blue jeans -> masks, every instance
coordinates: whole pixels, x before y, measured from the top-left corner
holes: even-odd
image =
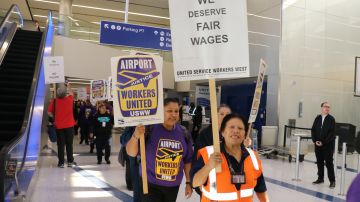
[[[139,164],[137,161],[137,157],[132,157],[128,156],[130,165],[130,171],[132,178],[131,177],[133,189],[133,201],[136,202],[141,202],[141,193],[139,177]]]

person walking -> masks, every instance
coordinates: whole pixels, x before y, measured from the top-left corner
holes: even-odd
[[[193,153],[191,137],[186,128],[178,124],[179,118],[179,101],[175,98],[166,98],[164,101],[164,123],[149,126],[146,130],[144,125],[137,125],[131,138],[126,145],[126,150],[129,156],[136,157],[139,151],[139,140],[142,135],[146,136],[145,146],[146,154],[146,162],[148,181],[148,194],[142,195],[142,202],[175,202],[177,197],[181,182],[185,174],[186,180],[185,195],[188,199],[192,194],[192,189],[190,183],[190,175],[191,161]],[[140,176],[142,176],[140,166],[139,170]]]
[[[65,160],[64,159],[64,151],[66,145],[66,150],[68,167],[76,166],[76,162],[74,161],[73,152],[73,146],[74,128],[75,122],[73,114],[73,109],[74,97],[69,84],[67,86],[63,85],[58,88],[56,92],[58,98],[52,99],[48,108],[48,115],[54,119],[54,125],[56,129],[57,136],[58,158],[58,167],[63,168]]]
[[[107,112],[107,108],[106,108],[105,104],[101,103],[98,106],[98,110],[94,117],[93,118],[93,123],[91,128],[91,132],[90,137],[96,136],[96,142],[97,160],[97,164],[101,164],[102,162],[103,150],[105,150],[105,160],[107,164],[111,164],[110,159],[111,149],[110,142],[112,133],[113,121],[113,116]]]
[[[261,162],[258,156],[250,149],[245,147],[244,143],[243,143],[246,137],[246,132],[248,128],[247,122],[244,117],[236,114],[230,114],[223,118],[220,130],[224,140],[221,143],[220,148],[220,152],[214,152],[213,146],[208,146],[199,150],[197,156],[197,161],[194,163],[190,173],[193,187],[201,187],[202,193],[201,201],[204,202],[218,201],[239,202],[253,202],[254,190],[260,202],[269,202],[265,181],[263,175]],[[216,174],[215,168],[217,165],[221,165],[222,171]]]
[[[321,114],[316,117],[313,124],[311,131],[312,139],[315,145],[315,153],[317,162],[318,174],[318,179],[312,183],[315,184],[320,184],[324,183],[324,164],[327,168],[328,177],[330,182],[330,188],[335,188],[336,184],[335,183],[335,176],[333,158],[334,151],[335,145],[335,118],[329,114],[330,110],[330,104],[327,102],[323,102],[321,105]]]

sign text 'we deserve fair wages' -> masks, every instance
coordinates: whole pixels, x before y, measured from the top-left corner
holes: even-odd
[[[131,55],[127,56],[115,57],[111,58],[112,74],[112,79],[114,87],[114,115],[115,127],[135,126],[139,124],[147,125],[151,124],[162,123],[164,118],[163,115],[163,92],[162,69],[163,61],[160,56],[150,55]]]
[[[249,61],[248,38],[246,0],[194,0],[190,1],[176,0],[169,0],[171,26],[173,50],[173,56],[175,71],[175,81],[196,80],[214,78],[236,78],[249,76]]]

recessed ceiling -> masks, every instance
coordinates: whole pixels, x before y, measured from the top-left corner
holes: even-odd
[[[72,14],[72,18],[77,20],[72,30],[73,37],[93,41],[97,41],[99,37],[99,21],[106,20],[122,22],[124,21],[125,0],[73,0]],[[277,47],[280,39],[281,28],[280,25],[281,0],[247,0],[248,13],[249,43],[255,45],[259,45],[265,47]],[[168,0],[130,0],[129,11],[129,22],[127,23],[170,28],[168,4]],[[46,24],[46,17],[49,11],[54,11],[54,16],[58,16],[59,6],[59,0],[0,0],[0,8],[7,9],[13,2],[19,5],[26,19],[31,20],[30,10],[34,19],[40,22],[41,27]],[[27,3],[31,9],[28,9]]]

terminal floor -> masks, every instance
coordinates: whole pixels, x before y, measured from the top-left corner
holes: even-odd
[[[125,168],[120,165],[117,161],[117,156],[119,149],[119,139],[118,135],[114,135],[112,148],[111,165],[103,164],[98,166],[95,154],[89,154],[89,146],[85,145],[78,145],[79,141],[76,135],[74,139],[74,148],[75,160],[79,166],[72,168],[57,168],[56,144],[49,144],[53,149],[44,149],[39,160],[39,168],[36,182],[32,188],[33,192],[29,201],[40,202],[83,202],[101,201],[104,202],[123,201],[128,202],[132,201],[132,192],[126,189],[125,178]],[[319,185],[312,185],[312,181],[316,179],[316,174],[317,170],[314,161],[314,154],[305,155],[305,161],[300,164],[300,177],[301,181],[297,182],[292,180],[295,175],[295,162],[290,163],[284,159],[269,159],[263,158],[262,160],[270,201],[277,202],[309,202],[332,201],[345,201],[345,196],[338,196],[340,189],[340,170],[338,170],[337,184],[335,189],[330,189],[328,179],[325,180],[325,184]],[[346,171],[345,189],[346,191],[352,180],[356,175],[357,154],[347,156],[349,169],[351,170]],[[180,189],[177,201],[186,202],[198,202],[199,198],[195,191],[190,199],[185,199],[183,183]]]

